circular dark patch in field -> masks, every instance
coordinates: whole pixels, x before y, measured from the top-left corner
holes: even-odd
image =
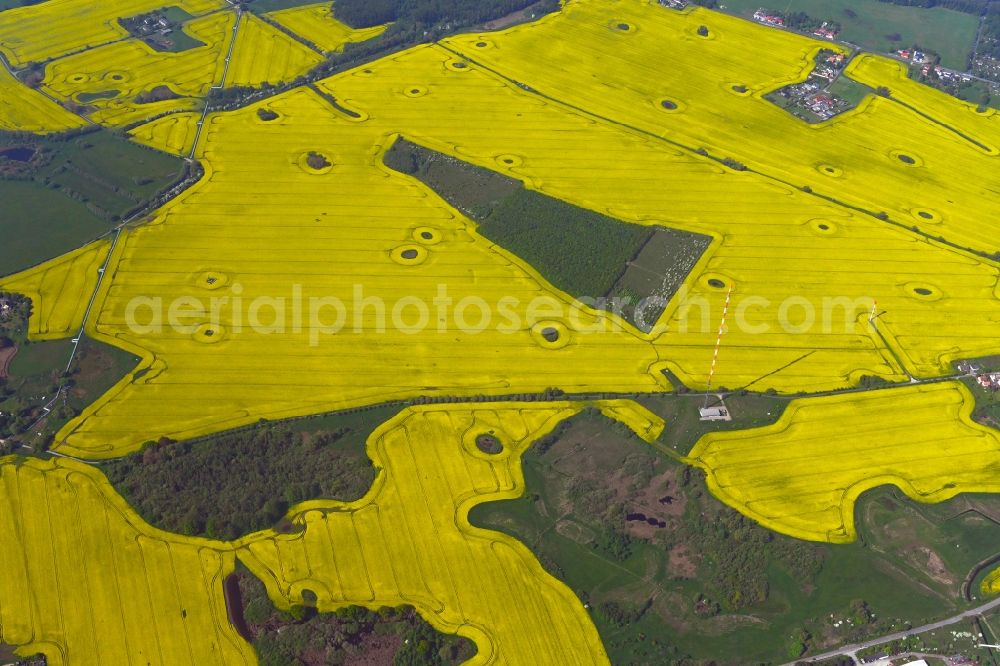
[[[708,285],[713,288],[720,289],[725,288],[725,283],[721,280],[716,278],[712,278],[708,280]]]
[[[678,108],[677,104],[670,100],[663,100],[661,103],[662,107],[669,110],[674,110]]]
[[[29,162],[36,154],[36,149],[26,146],[16,146],[6,149],[0,150],[0,156],[14,161],[23,162]]]
[[[476,47],[480,48],[484,48],[489,45],[488,44],[488,43],[484,41],[480,41],[475,44]]]
[[[370,69],[366,69],[362,71],[364,72],[362,73],[369,74],[373,73],[373,70]]]
[[[900,154],[896,157],[902,162],[909,165],[915,164],[915,159],[908,155],[904,154]]]
[[[416,95],[421,93],[421,90],[417,88],[411,89],[410,93]]]
[[[280,114],[278,114],[272,110],[264,108],[257,109],[257,115],[262,121],[269,122],[274,120],[278,118]]]
[[[630,27],[629,24],[625,23],[618,23],[616,27],[620,30],[623,31],[627,31],[631,29],[631,25]]]
[[[413,260],[411,259],[416,259],[418,255],[418,251],[414,249],[407,249],[402,251],[400,256],[404,259]]]
[[[748,90],[747,86],[743,85],[739,84],[741,85],[734,85],[732,86],[732,90],[738,93],[743,94],[747,92]]]
[[[560,334],[558,330],[554,327],[549,326],[542,329],[541,331],[541,335],[548,343],[553,343],[559,340]]]
[[[464,62],[455,62],[453,65],[454,68],[459,69],[463,69],[467,67],[467,64]]]
[[[820,229],[825,231],[830,229],[829,225],[825,224],[819,224],[818,227]]]
[[[709,29],[704,25],[700,25],[697,30],[697,34],[701,37],[709,37]]]
[[[124,80],[124,76],[121,74],[115,74],[111,76],[111,79],[115,81],[120,81]]]
[[[918,214],[921,218],[928,219],[933,219],[933,214],[927,211],[919,211]]]
[[[514,162],[515,161],[511,158],[505,158],[501,161],[506,164],[513,164]]]
[[[929,296],[933,294],[932,290],[922,287],[916,287],[913,291],[919,295],[925,296]]]
[[[503,450],[503,446],[499,439],[493,435],[488,433],[482,433],[476,437],[475,443],[478,449],[482,452],[487,454],[494,455],[501,453]]]
[[[309,167],[315,170],[320,170],[332,166],[332,165],[323,154],[314,151],[307,154],[306,161]]]
[[[420,234],[421,238],[428,240],[433,239],[434,236],[432,232],[428,231],[425,231]]]

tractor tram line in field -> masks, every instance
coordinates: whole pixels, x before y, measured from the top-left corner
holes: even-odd
[[[441,41],[437,46],[516,86],[525,92],[539,97],[547,101],[591,117],[603,123],[622,127],[626,130],[666,143],[694,156],[700,156],[732,169],[729,159],[713,155],[702,147],[694,147],[674,138],[647,130],[637,126],[602,115],[592,110],[552,96],[532,86],[517,80],[465,52],[460,51]],[[834,196],[784,180],[777,176],[741,163],[738,169],[801,191],[808,195],[847,209],[858,212],[911,234],[917,235],[961,254],[973,255],[978,260],[984,260],[1000,267],[995,255],[956,243],[943,236],[917,229],[912,225],[846,202]],[[976,146],[983,147],[981,143],[963,134],[959,131],[905,104],[901,105],[955,133]],[[859,50],[852,57],[863,52]]]

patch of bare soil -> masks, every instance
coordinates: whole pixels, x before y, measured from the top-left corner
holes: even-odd
[[[4,379],[8,377],[9,365],[18,352],[18,347],[14,346],[0,349],[0,379]]]
[[[928,576],[934,580],[950,588],[955,585],[957,581],[945,564],[940,556],[933,550],[925,546],[917,547],[917,552],[921,558],[925,560],[924,568]]]
[[[720,635],[729,633],[738,628],[755,625],[759,626],[769,624],[766,620],[756,616],[740,614],[727,614],[716,616],[702,620],[698,627],[698,632],[707,635]]]
[[[697,572],[697,563],[694,556],[686,544],[681,544],[668,551],[668,564],[667,569],[669,576],[674,577],[688,579],[692,579],[696,578]]]
[[[528,19],[533,10],[536,9],[536,5],[533,5],[511,13],[507,15],[483,24],[483,28],[488,31],[493,31],[503,29],[524,21]]]

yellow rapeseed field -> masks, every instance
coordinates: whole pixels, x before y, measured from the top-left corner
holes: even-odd
[[[0,12],[0,50],[16,68],[25,66],[31,62],[42,62],[127,37],[128,33],[118,22],[119,18],[134,16],[165,7],[164,0],[48,0],[39,3]],[[195,16],[228,6],[224,0],[170,0],[167,6],[176,6]]]
[[[369,456],[382,472],[368,496],[349,504],[324,501],[308,502],[292,510],[290,518],[305,529],[297,534],[251,536],[238,556],[267,584],[270,596],[285,608],[301,603],[304,589],[316,593],[320,610],[333,610],[352,603],[367,606],[411,604],[440,631],[460,634],[475,641],[479,651],[470,664],[608,664],[602,643],[581,602],[567,587],[547,573],[524,545],[507,535],[470,526],[467,512],[478,503],[518,497],[525,490],[519,456],[529,444],[581,407],[570,403],[508,403],[494,407],[470,406],[410,408],[379,428],[369,440]],[[478,450],[476,439],[479,434],[493,434],[504,446],[502,453],[489,455]]]
[[[663,390],[661,368],[668,367],[694,388],[705,384],[725,292],[733,284],[735,299],[714,385],[792,391],[840,388],[871,374],[895,380],[943,373],[951,359],[997,352],[994,325],[1000,321],[996,266],[754,175],[731,171],[640,133],[609,125],[531,94],[437,47],[420,47],[319,84],[359,117],[346,115],[307,89],[294,90],[237,112],[210,115],[198,154],[208,171],[204,181],[163,209],[152,224],[137,230],[120,243],[91,334],[142,353],[147,372],[139,382],[123,382],[60,433],[62,451],[87,456],[112,456],[133,449],[152,434],[185,437],[254,421],[429,393],[509,395],[557,386],[565,390]],[[712,235],[716,240],[652,335],[604,329],[615,320],[585,313],[558,345],[546,345],[532,329],[524,304],[542,293],[569,302],[521,261],[479,238],[470,222],[415,180],[382,167],[381,154],[398,135],[515,176],[548,194],[634,222],[672,226]],[[338,297],[351,315],[367,296],[381,297],[390,311],[405,296],[432,303],[443,284],[453,304],[468,296],[518,298],[521,327],[509,333],[455,331],[454,320],[408,332],[391,327],[380,333],[378,307],[367,307],[337,335],[325,335],[307,321],[293,326],[292,297]],[[196,299],[190,331],[137,332],[129,328],[126,313],[135,298]],[[258,297],[284,299],[283,314],[265,303],[264,322],[281,315],[285,330],[252,330],[224,306],[217,327],[210,327],[210,298],[236,296],[246,305]],[[330,166],[312,170],[304,160],[309,152],[322,153]],[[866,320],[876,298],[881,312],[878,332]],[[257,115],[264,108],[275,114],[270,122]],[[603,332],[574,334],[594,325]],[[328,309],[324,321],[339,319]]]
[[[37,92],[23,85],[4,68],[0,66],[0,130],[13,131],[28,131],[42,133],[47,133],[76,128],[85,124],[84,120]]]
[[[935,384],[793,401],[776,425],[745,431],[704,435],[691,452],[687,461],[706,470],[708,487],[722,501],[773,530],[802,539],[843,543],[855,540],[854,503],[862,493],[880,485],[894,484],[915,501],[940,502],[964,492],[1000,492],[1000,432],[970,421],[974,400],[965,385],[953,381]]]
[[[851,78],[875,88],[883,86],[889,89],[892,97],[981,144],[982,149],[992,155],[1000,155],[1000,113],[990,107],[979,112],[977,105],[959,99],[908,78],[906,65],[896,60],[871,54],[860,54],[849,63],[845,71]]]
[[[53,666],[97,665],[174,666],[181,664],[257,664],[253,649],[240,638],[228,620],[223,592],[223,580],[235,567],[235,558],[229,545],[163,533],[144,524],[95,468],[70,461],[10,458],[0,458],[0,561],[0,642],[19,646],[18,654],[44,653]]]
[[[129,136],[134,140],[145,145],[173,154],[185,156],[189,154],[197,132],[197,123],[201,117],[201,113],[189,112],[181,112],[168,115],[137,127],[129,132]]]
[[[550,304],[564,308],[569,300],[512,257],[476,235],[473,224],[415,180],[381,167],[381,153],[393,139],[383,127],[344,116],[312,91],[299,89],[237,112],[209,116],[199,154],[208,174],[202,182],[165,207],[152,223],[130,232],[118,245],[89,324],[90,333],[107,342],[141,349],[147,371],[139,381],[125,380],[64,429],[60,452],[104,458],[133,450],[155,433],[182,438],[268,418],[278,418],[419,395],[510,395],[559,387],[567,391],[656,391],[667,387],[655,349],[633,330],[613,331],[613,318],[583,310],[577,320],[557,311],[555,325],[566,328],[558,344],[549,343],[538,334],[550,319],[544,311],[528,312],[532,299],[548,295]],[[129,327],[129,304],[155,297],[162,298],[163,313],[177,297],[200,303],[177,329],[164,318],[161,332]],[[310,298],[337,298],[345,304],[343,328],[335,336],[322,332],[340,319],[332,307],[321,310],[315,323],[308,318]],[[507,298],[516,323],[491,311],[489,327],[479,331],[483,316],[478,306],[458,306],[474,297],[494,305]],[[312,170],[304,159],[309,152],[322,153],[332,166]],[[238,314],[233,300],[212,317],[212,297],[241,298]],[[442,291],[453,303],[440,321],[435,303]],[[416,297],[435,310],[422,329]],[[144,305],[135,316],[136,324],[148,325],[152,312]],[[257,108],[272,110],[275,120],[261,120]],[[301,314],[296,322],[293,300],[301,294]],[[364,299],[384,298],[384,312]],[[391,325],[392,309],[398,310],[401,327]],[[251,316],[264,326],[251,328]],[[249,310],[258,297],[259,312]]]
[[[228,11],[215,13],[190,21],[184,28],[205,45],[181,52],[157,52],[140,40],[128,39],[60,59],[47,67],[44,87],[51,93],[60,98],[97,107],[90,117],[101,124],[122,125],[170,111],[192,109],[199,105],[198,98],[206,94],[211,86],[220,83],[235,20],[235,12]],[[178,98],[155,102],[139,103],[136,97],[162,86],[168,87]]]
[[[258,86],[263,83],[277,84],[295,79],[323,60],[321,55],[250,13],[243,13],[237,39],[225,85]]]
[[[654,0],[613,2],[605,0],[572,0],[557,14],[499,33],[458,35],[444,40],[444,45],[550,97],[693,149],[704,148],[719,158],[732,158],[759,172],[795,187],[808,186],[816,192],[876,213],[885,212],[896,222],[989,254],[996,252],[996,232],[984,222],[1000,205],[1000,174],[996,158],[948,129],[889,99],[871,96],[856,111],[819,125],[809,125],[762,98],[765,93],[805,77],[817,51],[834,45],[699,8],[683,12],[666,10]],[[660,104],[666,98],[678,108],[668,111]],[[901,154],[913,157],[913,165],[899,160]],[[698,36],[699,26],[707,27],[707,37]]]
[[[990,596],[1000,594],[1000,568],[999,568],[992,571],[982,580],[980,588],[983,595]]]
[[[368,440],[368,454],[381,472],[369,493],[357,502],[310,501],[292,508],[288,517],[305,529],[293,535],[268,530],[228,543],[164,533],[143,522],[95,468],[72,460],[0,458],[0,498],[7,510],[0,512],[0,567],[0,642],[17,646],[20,654],[44,653],[55,666],[78,664],[256,664],[254,651],[237,635],[227,616],[222,583],[240,557],[265,583],[274,602],[284,609],[301,602],[306,588],[317,594],[319,610],[330,611],[348,605],[412,605],[438,629],[473,639],[479,651],[470,664],[608,663],[601,641],[579,598],[542,568],[530,551],[510,536],[470,526],[467,512],[478,503],[518,497],[525,489],[519,458],[527,446],[583,407],[584,403],[510,403],[495,406],[459,405],[409,408],[376,430]],[[593,405],[643,426],[647,438],[664,426],[661,420],[633,403],[615,401]],[[494,435],[504,447],[499,454],[482,453],[475,441],[480,434]]]
[[[685,294],[674,300],[663,320],[667,332],[653,336],[660,355],[689,386],[704,386],[727,288],[734,285],[734,300],[715,385],[791,391],[835,389],[853,383],[867,373],[901,381],[906,375],[867,319],[874,300],[879,303],[879,327],[910,373],[931,376],[945,372],[951,359],[993,353],[999,348],[993,332],[1000,321],[996,265],[950,250],[918,236],[749,173],[737,173],[644,134],[614,126],[532,94],[436,47],[418,48],[318,84],[344,104],[371,116],[368,121],[439,151],[509,174],[548,194],[631,222],[671,226],[714,236],[715,243],[687,281]]]
[[[354,29],[335,19],[331,10],[331,2],[316,3],[268,13],[269,17],[283,26],[324,51],[331,52],[342,50],[346,44],[369,40],[382,34],[388,26],[378,26],[362,29]]]
[[[0,291],[21,293],[33,301],[28,331],[31,340],[59,339],[69,337],[80,330],[89,300],[96,287],[99,275],[98,270],[105,260],[110,247],[109,241],[98,241],[44,264],[7,277],[0,277]]]

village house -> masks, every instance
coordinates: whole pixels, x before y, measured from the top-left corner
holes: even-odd
[[[771,13],[767,10],[761,8],[756,11],[753,16],[754,19],[762,23],[769,25],[783,27],[785,26],[785,20],[783,16]]]
[[[828,22],[824,21],[814,32],[813,30],[813,35],[829,39],[833,39],[838,35],[837,31],[833,29],[829,26]]]
[[[990,373],[978,375],[977,380],[981,387],[985,389],[995,391],[1000,390],[1000,372]]]

